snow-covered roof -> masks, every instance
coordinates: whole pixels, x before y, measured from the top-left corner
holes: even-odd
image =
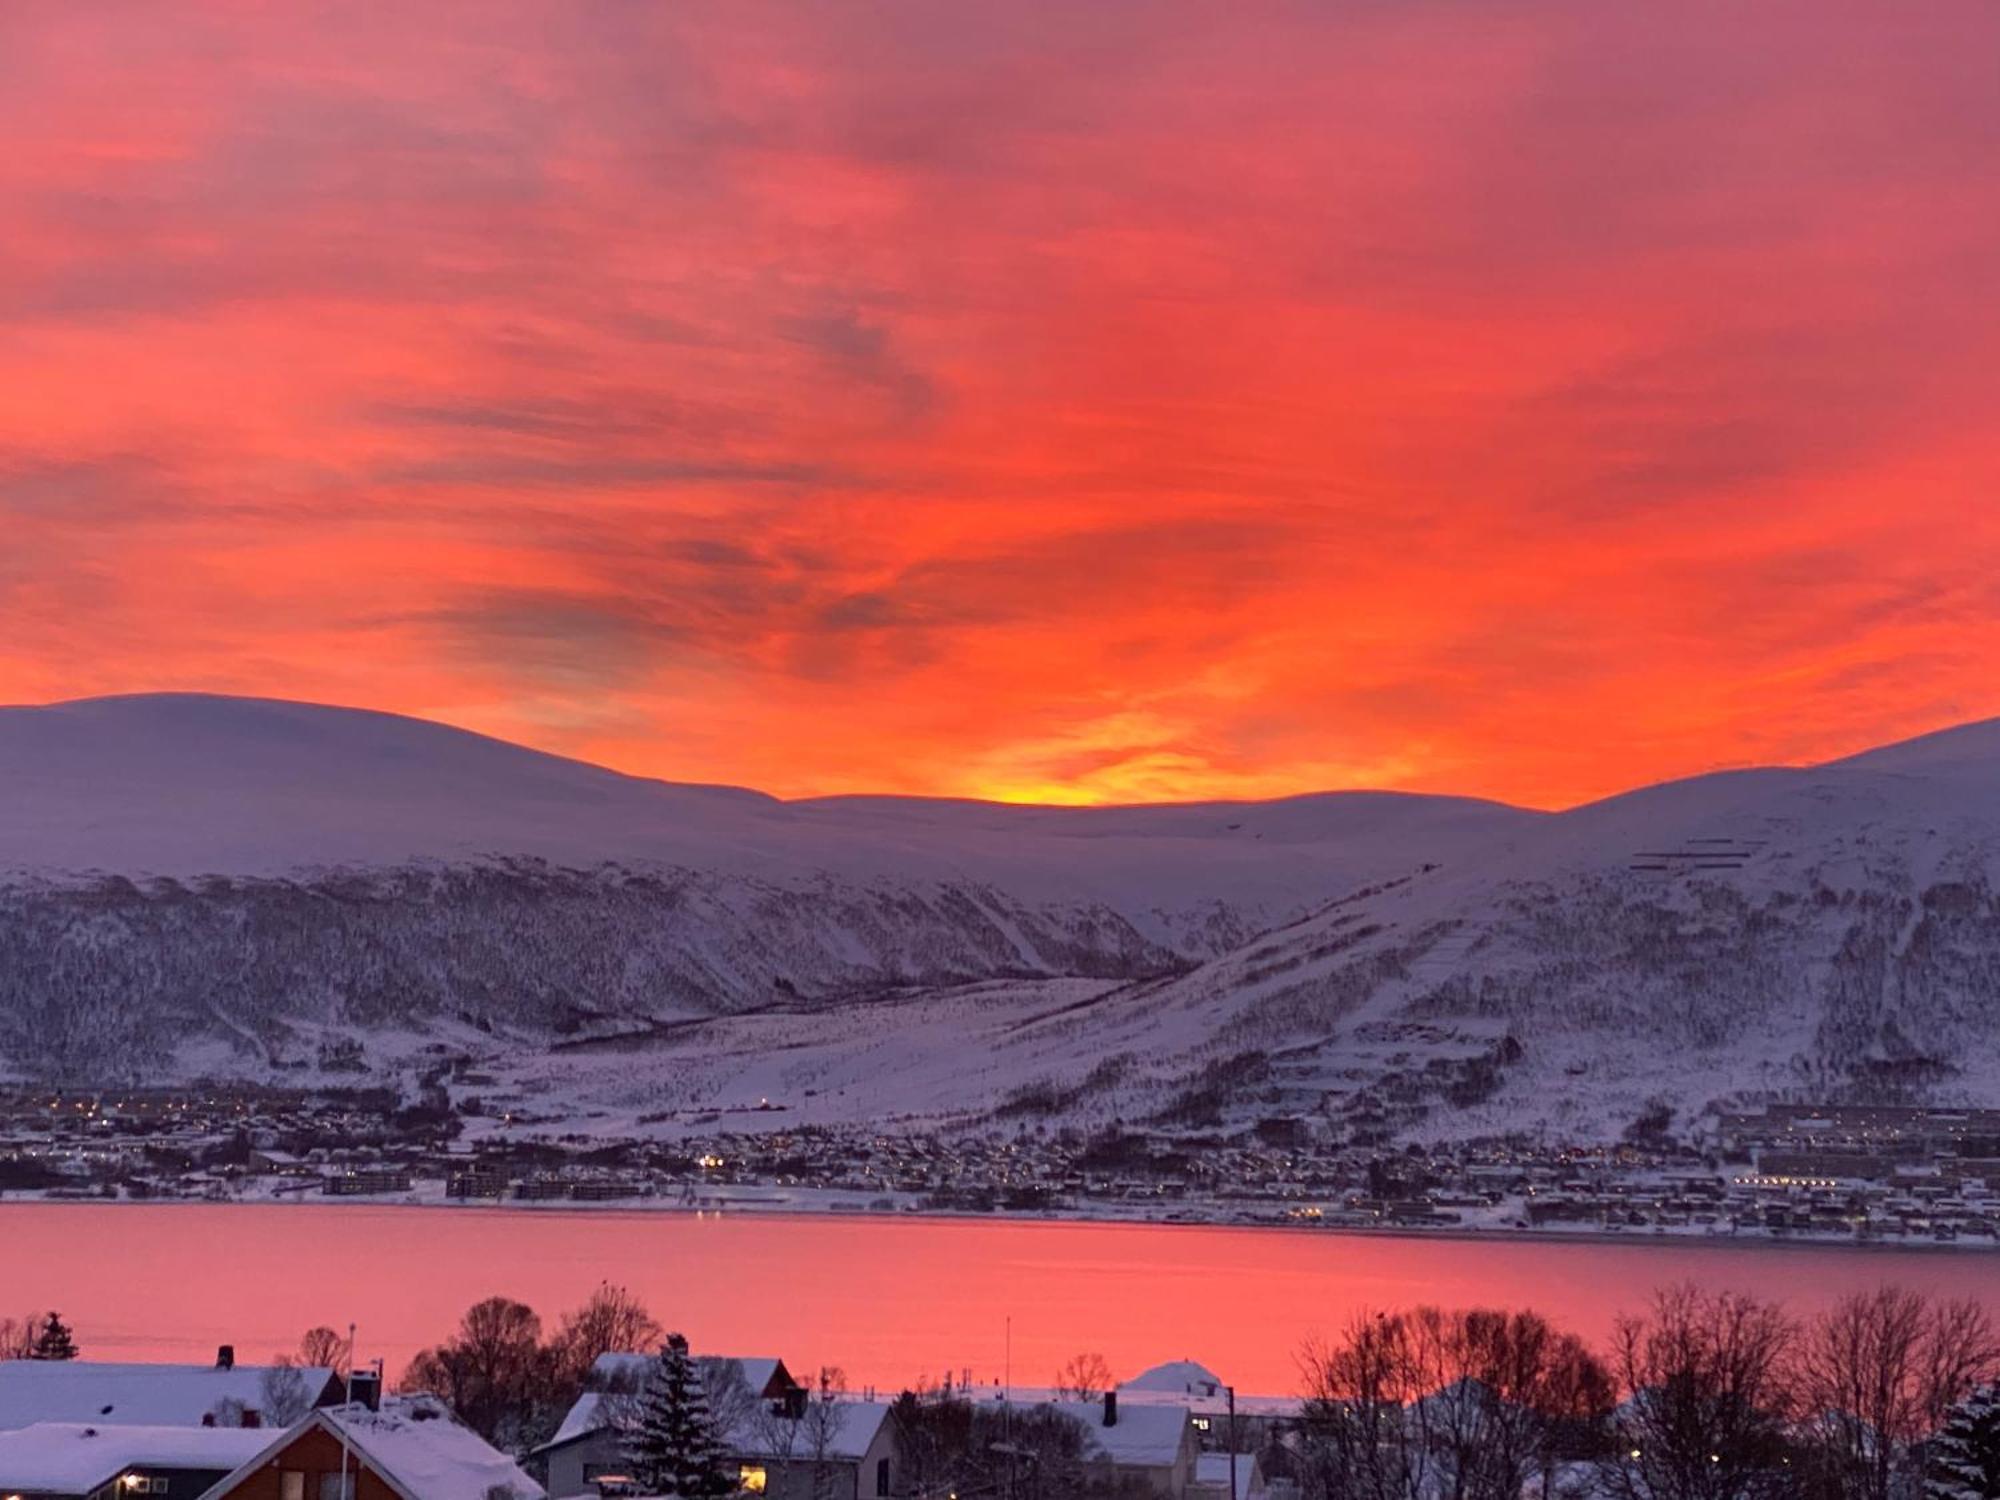
[[[1220,1377],[1197,1362],[1190,1360],[1177,1360],[1151,1367],[1121,1384],[1120,1392],[1205,1397],[1214,1397],[1222,1392],[1224,1385]]]
[[[888,1403],[840,1399],[819,1407],[798,1421],[767,1415],[754,1416],[738,1423],[732,1432],[725,1435],[724,1446],[733,1454],[744,1457],[811,1456],[818,1447],[815,1422],[823,1420],[828,1424],[822,1451],[827,1458],[857,1461],[866,1455],[890,1414]]]
[[[267,1429],[41,1422],[0,1432],[0,1491],[82,1496],[94,1492],[126,1470],[139,1467],[230,1472],[265,1448],[273,1434]]]
[[[397,1492],[402,1500],[483,1500],[500,1489],[521,1500],[544,1500],[545,1492],[512,1460],[453,1418],[444,1404],[433,1397],[415,1396],[386,1400],[378,1412],[359,1405],[320,1408],[267,1444],[208,1493],[224,1497],[315,1425],[348,1444],[359,1460]]]
[[[773,1383],[783,1369],[782,1360],[772,1357],[699,1356],[700,1363],[725,1362],[735,1364],[741,1371],[746,1385],[751,1392],[760,1396],[769,1394]]]
[[[641,1381],[656,1358],[653,1354],[641,1352],[608,1352],[599,1355],[593,1362],[586,1382],[594,1389],[617,1389]]]
[[[610,1412],[604,1408],[604,1392],[588,1390],[578,1397],[562,1415],[562,1426],[556,1427],[556,1435],[541,1446],[552,1448],[594,1432],[603,1426],[610,1426]]]
[[[797,1457],[813,1447],[812,1416],[797,1423],[761,1410],[737,1423],[732,1431],[723,1435],[724,1446],[738,1455],[771,1457],[785,1451]],[[840,1399],[828,1407],[830,1424],[825,1451],[830,1458],[860,1459],[872,1445],[890,1410],[886,1403]],[[540,1452],[586,1436],[615,1422],[617,1406],[597,1391],[585,1391],[571,1407],[554,1435]],[[792,1440],[788,1448],[784,1436],[788,1432]]]
[[[203,1365],[14,1360],[0,1362],[0,1431],[43,1423],[196,1426],[223,1401],[233,1400],[252,1410],[263,1409],[263,1379],[271,1367],[238,1365],[231,1368]],[[329,1368],[301,1368],[309,1399],[317,1399],[333,1377]]]
[[[1186,1409],[1176,1404],[1120,1406],[1115,1424],[1107,1426],[1102,1402],[1057,1401],[1048,1404],[1086,1427],[1089,1443],[1097,1453],[1115,1465],[1162,1467],[1176,1462],[1191,1421]]]
[[[602,1399],[606,1393],[635,1392],[645,1381],[657,1357],[638,1352],[608,1352],[594,1360],[588,1379],[589,1388],[582,1392],[568,1410],[554,1435],[538,1452],[576,1440],[613,1422],[613,1408]],[[791,1379],[777,1357],[700,1356],[695,1359],[698,1368],[724,1362],[740,1366],[748,1389],[759,1397],[766,1394],[781,1373]]]
[[[609,1352],[599,1355],[593,1363],[587,1384],[594,1390],[636,1389],[649,1374],[657,1358],[655,1354],[643,1352]],[[763,1394],[784,1369],[781,1358],[765,1356],[746,1357],[723,1355],[701,1354],[695,1356],[696,1364],[704,1366],[719,1363],[733,1363],[742,1370],[746,1383],[754,1393]]]

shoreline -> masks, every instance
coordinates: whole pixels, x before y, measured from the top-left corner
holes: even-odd
[[[1320,1225],[1228,1219],[1177,1219],[1081,1212],[1045,1213],[1018,1211],[885,1210],[827,1205],[743,1201],[699,1204],[619,1202],[510,1202],[418,1199],[411,1196],[312,1195],[222,1200],[176,1196],[139,1199],[0,1195],[0,1218],[12,1207],[127,1209],[166,1208],[386,1209],[414,1211],[555,1215],[582,1218],[678,1216],[696,1220],[723,1218],[949,1225],[988,1225],[1278,1233],[1306,1237],[1643,1248],[1849,1251],[1867,1253],[2000,1254],[2000,1240],[1864,1239],[1823,1235],[1721,1234],[1670,1229],[1616,1230],[1508,1228],[1489,1226],[1405,1226]]]

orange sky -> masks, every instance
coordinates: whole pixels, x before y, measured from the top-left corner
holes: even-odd
[[[397,708],[669,778],[742,782],[789,795],[864,789],[1076,800],[1256,796],[1355,784],[1463,791],[1552,805],[1715,765],[1824,756],[2000,709],[2000,16],[1992,1],[1490,5],[1473,0],[1295,6],[428,4],[415,7],[49,4],[0,11],[0,700],[191,687]]]

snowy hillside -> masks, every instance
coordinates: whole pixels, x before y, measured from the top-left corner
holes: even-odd
[[[755,792],[644,781],[406,717],[258,700],[166,695],[0,710],[0,1053],[18,1072],[68,1079],[159,1069],[163,1057],[226,1068],[352,1066],[358,1037],[585,1037],[722,1011],[818,1006],[891,986],[954,984],[999,976],[1130,978],[1176,972],[1366,884],[1447,858],[1539,816],[1485,802],[1379,794],[1337,794],[1255,805],[1059,810],[877,797],[784,803]]]
[[[1462,1136],[1524,1129],[1609,1138],[1663,1105],[1685,1123],[1711,1102],[1740,1097],[1909,1097],[2000,1104],[2000,724],[1973,725],[1819,767],[1735,771],[1648,788],[1555,815],[1455,799],[1348,793],[1255,804],[1067,810],[877,797],[784,803],[754,792],[643,781],[406,718],[289,704],[162,696],[0,712],[0,1059],[14,1073],[73,1081],[211,1071],[280,1078],[388,1072],[445,1047],[474,1055],[538,1114],[615,1119],[786,1098],[789,1119],[1147,1119],[1202,1125],[1304,1112],[1341,1131]]]
[[[1966,727],[1821,767],[1731,772],[1653,787],[1528,823],[1417,878],[1352,898],[1139,995],[1113,995],[1100,1005],[1068,1074],[1080,1077],[1112,1055],[1147,1059],[1125,1075],[1115,1107],[1129,1114],[1221,1084],[1235,1113],[1310,1110],[1444,1136],[1545,1126],[1574,1135],[1613,1135],[1661,1100],[1683,1119],[1730,1095],[1930,1099],[2000,1104],[2000,723]]]

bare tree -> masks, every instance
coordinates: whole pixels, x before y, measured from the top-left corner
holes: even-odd
[[[347,1340],[331,1327],[320,1325],[308,1329],[301,1337],[298,1350],[298,1363],[308,1368],[342,1369],[347,1350]]]
[[[503,1297],[490,1297],[467,1310],[453,1338],[416,1356],[400,1381],[404,1391],[427,1391],[444,1399],[465,1424],[498,1447],[521,1447],[544,1424],[551,1393],[547,1360],[541,1344],[539,1318],[528,1306]]]
[[[1941,1426],[1952,1407],[1978,1385],[2000,1371],[2000,1345],[1990,1318],[1981,1305],[1970,1300],[1937,1302],[1904,1288],[1885,1286],[1874,1292],[1849,1296],[1812,1321],[1800,1346],[1800,1393],[1810,1440],[1813,1476],[1817,1486],[1846,1500],[1888,1500],[1914,1478],[1914,1446]]]
[[[31,1312],[19,1319],[0,1317],[0,1359],[18,1360],[31,1358],[36,1343],[38,1331],[45,1315],[39,1312]]]
[[[844,1371],[837,1367],[820,1367],[800,1422],[803,1454],[811,1466],[812,1493],[815,1500],[832,1500],[837,1471],[834,1463],[843,1422],[842,1404],[846,1397],[847,1383]]]
[[[605,1281],[582,1305],[564,1317],[549,1345],[555,1379],[580,1392],[594,1362],[605,1353],[648,1351],[660,1346],[663,1330],[646,1307],[630,1290]]]
[[[1357,1319],[1336,1346],[1308,1351],[1303,1456],[1311,1490],[1326,1497],[1424,1497],[1428,1500],[1516,1500],[1534,1475],[1548,1475],[1567,1441],[1583,1448],[1610,1409],[1613,1387],[1608,1373],[1575,1336],[1560,1333],[1535,1313],[1419,1308],[1407,1314]]]
[[[1714,1293],[1689,1283],[1657,1293],[1646,1317],[1621,1320],[1614,1339],[1614,1371],[1629,1396],[1616,1415],[1616,1444],[1599,1467],[1600,1492],[1621,1500],[1764,1500],[1797,1492],[1785,1431],[1796,1400],[1787,1358],[1796,1329],[1776,1306],[1739,1293]]]
[[[1309,1500],[1393,1500],[1421,1495],[1427,1485],[1423,1452],[1413,1441],[1405,1409],[1425,1394],[1416,1377],[1416,1362],[1409,1351],[1409,1326],[1401,1316],[1358,1313],[1336,1344],[1308,1343],[1300,1358],[1306,1395],[1300,1419],[1302,1475]]]
[[[312,1396],[304,1376],[299,1369],[288,1357],[280,1356],[262,1372],[259,1382],[261,1418],[270,1425],[288,1427],[303,1417],[310,1408]]]
[[[1102,1354],[1091,1352],[1074,1355],[1057,1371],[1053,1385],[1057,1398],[1084,1401],[1096,1400],[1113,1387],[1114,1379],[1110,1366]]]
[[[721,1441],[728,1445],[737,1445],[760,1431],[759,1415],[766,1408],[760,1393],[753,1389],[739,1360],[727,1357],[709,1356],[697,1360],[713,1426]]]
[[[891,1405],[889,1419],[892,1423],[909,1493],[920,1496],[974,1492],[978,1488],[966,1470],[966,1458],[971,1449],[974,1420],[972,1403],[919,1380],[915,1389],[902,1392]]]
[[[1532,1477],[1550,1473],[1565,1442],[1582,1443],[1611,1411],[1613,1385],[1608,1372],[1575,1336],[1560,1333],[1536,1313],[1476,1309],[1447,1313],[1420,1307],[1409,1318],[1408,1354],[1416,1360],[1415,1383],[1427,1390],[1407,1414],[1431,1470],[1433,1493],[1445,1500],[1516,1500]]]

